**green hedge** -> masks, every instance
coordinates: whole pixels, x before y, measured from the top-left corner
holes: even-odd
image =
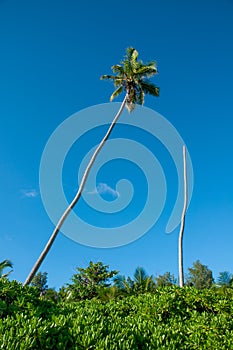
[[[0,280],[0,349],[9,350],[41,349],[82,350],[80,349],[117,350],[162,349],[166,350],[191,349],[228,350],[233,349],[233,289],[224,290],[216,289],[198,291],[191,287],[180,288],[176,287],[166,287],[159,289],[153,294],[148,294],[133,296],[107,302],[102,302],[96,299],[74,303],[55,303],[51,301],[41,299],[35,289],[31,287],[23,287],[16,282],[10,282],[6,280]]]

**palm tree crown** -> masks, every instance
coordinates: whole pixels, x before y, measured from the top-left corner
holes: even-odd
[[[159,88],[150,82],[149,78],[158,73],[157,72],[156,63],[152,61],[144,65],[141,60],[138,60],[138,51],[130,46],[126,51],[125,59],[120,62],[122,64],[117,64],[112,66],[112,71],[117,75],[105,75],[101,76],[101,79],[108,79],[113,81],[116,88],[110,98],[110,102],[116,97],[123,91],[126,91],[127,97],[126,102],[126,106],[130,113],[134,108],[135,108],[136,104],[142,105],[144,102],[144,98],[145,94],[149,94],[153,96],[159,96]]]

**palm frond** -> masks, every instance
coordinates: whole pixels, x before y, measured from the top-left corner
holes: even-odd
[[[4,269],[4,268],[8,267],[12,268],[13,266],[12,262],[10,260],[6,259],[4,261],[0,262],[0,270]]]
[[[155,67],[156,69],[157,64],[156,66],[156,61],[152,61],[145,63],[141,62],[143,61],[138,61],[139,65],[139,67],[145,67],[143,66],[151,67]]]
[[[119,289],[125,292],[129,293],[133,283],[131,279],[128,276],[127,280],[126,277],[122,275],[117,275],[119,276],[114,277],[113,281],[115,286]]]
[[[136,72],[138,64],[137,60],[138,56],[138,52],[135,48],[132,52],[131,57],[130,64],[131,62],[131,67],[134,72]]]
[[[1,262],[0,263],[0,278],[7,277],[11,272],[12,271],[6,272],[8,273],[3,274],[3,270],[6,268],[10,267],[11,269],[13,266],[13,265],[11,261],[6,259],[7,260],[5,260]]]
[[[137,267],[134,274],[134,279],[137,283],[141,283],[148,277],[146,272],[144,268],[140,267]]]
[[[143,65],[139,67],[138,68],[136,74],[141,77],[147,77],[147,78],[151,77],[156,74],[158,73],[156,68],[155,65]]]
[[[100,80],[110,79],[111,80],[115,80],[116,78],[116,76],[110,75],[102,75],[100,78]]]
[[[120,85],[124,86],[122,85],[124,85],[124,80],[126,79],[116,76],[114,80],[114,86],[116,87]]]
[[[128,47],[126,50],[126,55],[125,59],[129,61],[131,61],[132,57],[135,59],[137,59],[138,55],[138,53],[136,49],[132,47]]]
[[[123,85],[124,77],[122,77],[115,75],[117,76],[111,75],[103,75],[99,78],[102,80],[112,80],[114,84],[115,88],[116,87],[120,85]]]
[[[140,88],[138,93],[137,96],[137,102],[139,105],[143,105],[144,103],[144,97],[145,95],[142,88]]]
[[[124,62],[123,60],[124,70],[126,78],[130,76],[131,76],[132,72],[131,62],[129,60],[125,60]]]
[[[132,60],[136,61],[138,57],[138,51],[135,49],[134,48],[131,55],[132,59]]]
[[[147,81],[142,81],[141,80],[140,85],[142,89],[145,94],[149,94],[153,96],[159,96],[159,93],[160,89],[155,85]]]
[[[124,69],[121,65],[117,64],[118,65],[113,65],[111,68],[114,73],[119,74],[124,76]]]
[[[123,86],[121,84],[113,93],[110,98],[110,102],[111,101],[115,98],[120,95],[123,90]]]
[[[137,64],[138,51],[132,47],[130,47],[126,49],[126,55],[125,59],[121,62],[123,65],[125,72],[127,76],[132,76],[132,73],[136,71],[137,66],[138,62]]]

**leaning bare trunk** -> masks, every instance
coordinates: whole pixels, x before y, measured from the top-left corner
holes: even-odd
[[[80,198],[86,182],[90,171],[98,155],[111,133],[124,108],[127,100],[127,95],[126,95],[121,105],[119,110],[109,128],[107,132],[99,145],[95,151],[85,171],[80,184],[78,191],[76,195],[71,203],[65,211],[58,222],[50,238],[41,254],[36,262],[27,278],[24,283],[24,285],[30,284],[34,276],[37,272],[39,268],[49,251],[54,241],[64,222],[70,212],[74,207],[77,203]]]
[[[180,287],[183,287],[184,286],[184,282],[183,263],[183,236],[185,224],[185,218],[187,207],[187,199],[188,195],[187,190],[187,175],[186,156],[186,148],[187,147],[183,146],[183,168],[184,174],[183,172],[184,178],[184,202],[182,214],[181,221],[179,236],[179,242],[178,246],[179,252],[179,283]]]

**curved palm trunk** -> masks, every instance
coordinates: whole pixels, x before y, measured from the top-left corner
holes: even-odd
[[[98,155],[111,133],[124,108],[126,104],[127,98],[127,93],[126,95],[120,107],[120,108],[111,124],[107,132],[95,151],[85,171],[80,184],[78,191],[76,195],[71,203],[65,211],[58,222],[50,238],[41,254],[36,262],[27,278],[24,283],[24,285],[30,284],[33,278],[49,251],[56,237],[68,215],[77,203],[80,198],[86,182],[90,171]]]
[[[182,287],[184,286],[184,282],[183,263],[183,236],[185,224],[185,218],[187,207],[187,199],[188,195],[187,188],[187,175],[186,156],[186,148],[187,147],[183,146],[183,157],[184,185],[184,202],[182,214],[181,221],[179,236],[179,241],[178,245],[179,253],[179,286]]]

